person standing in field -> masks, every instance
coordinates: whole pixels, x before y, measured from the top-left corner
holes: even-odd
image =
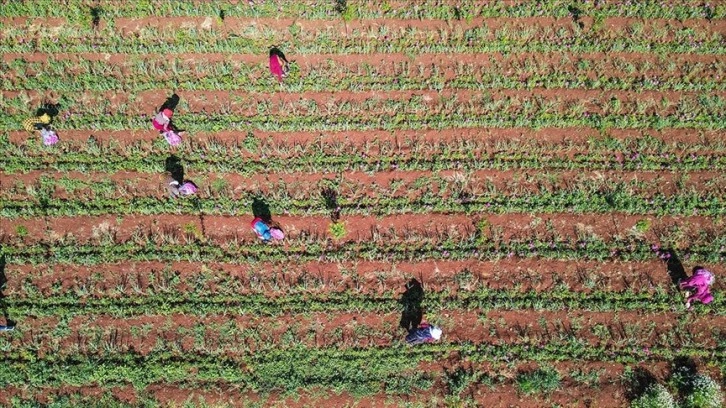
[[[287,76],[289,65],[286,59],[284,54],[277,47],[273,46],[269,52],[269,67],[271,74],[277,78],[280,83],[284,80],[282,79]]]
[[[715,279],[713,273],[702,267],[698,266],[693,269],[693,274],[691,277],[679,282],[679,287],[683,290],[685,290],[686,304],[685,302],[686,309],[690,309],[692,302],[696,301],[707,304],[713,301],[713,297],[710,291],[710,287],[713,283]]]
[[[437,341],[441,338],[442,332],[440,327],[423,322],[417,326],[419,327],[412,328],[409,330],[407,335],[405,339],[408,345],[416,345],[424,343],[431,343]]]

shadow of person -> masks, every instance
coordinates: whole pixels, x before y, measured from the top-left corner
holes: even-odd
[[[685,272],[685,270],[680,260],[674,251],[670,249],[659,250],[659,257],[666,263],[667,271],[671,280],[674,285],[678,285],[680,281],[685,279],[688,277]]]
[[[99,28],[100,20],[101,20],[102,10],[100,7],[96,6],[90,8],[90,12],[92,20],[92,27],[95,29]]]
[[[270,57],[275,56],[277,56],[286,63],[288,63],[288,62],[283,52],[276,46],[272,46],[269,51],[269,55]]]
[[[253,198],[252,207],[253,214],[255,218],[259,218],[266,223],[270,224],[272,220],[271,213],[269,206],[266,202],[262,197],[258,196]]]
[[[331,220],[336,223],[339,219],[341,210],[337,200],[339,194],[334,189],[329,187],[326,187],[321,190],[321,195],[323,198],[325,207],[330,213]]]
[[[7,306],[5,299],[4,289],[7,282],[7,279],[5,271],[6,263],[6,257],[4,254],[0,256],[0,310],[6,322],[4,326],[10,327],[14,327],[16,323],[12,320],[10,318]]]
[[[169,109],[173,111],[174,111],[179,103],[180,99],[180,97],[175,93],[166,99],[166,100],[161,106],[158,111],[161,111],[165,109]]]
[[[174,180],[180,183],[180,184],[184,182],[184,169],[180,158],[174,155],[170,155],[165,162],[165,171],[169,173]]]
[[[36,111],[36,116],[41,116],[44,114],[46,114],[52,118],[54,118],[59,115],[59,110],[61,106],[59,103],[55,103],[45,102]]]
[[[670,377],[673,381],[680,396],[685,397],[693,391],[693,381],[698,373],[697,365],[691,357],[685,356],[677,356],[672,363],[670,373]]]
[[[648,387],[657,382],[657,380],[651,372],[644,368],[640,367],[636,367],[631,374],[625,378],[625,395],[628,400],[632,401],[644,394]]]
[[[399,325],[407,330],[418,327],[423,318],[422,302],[424,297],[424,291],[420,282],[413,278],[406,284],[406,290],[399,301],[403,308]]]

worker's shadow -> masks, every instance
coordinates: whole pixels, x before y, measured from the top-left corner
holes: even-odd
[[[420,282],[415,279],[411,279],[406,285],[406,290],[399,301],[403,308],[400,321],[400,326],[408,331],[419,326],[422,321],[423,317],[422,303],[424,296],[424,291]]]
[[[255,218],[259,218],[271,228],[276,228],[283,232],[283,230],[280,224],[272,219],[271,211],[267,203],[262,196],[257,196],[253,198],[252,207],[253,215]]]
[[[45,102],[36,110],[36,116],[41,116],[46,114],[52,118],[58,116],[61,105],[59,103],[55,103]]]
[[[321,190],[321,195],[323,198],[326,209],[330,211],[330,215],[332,222],[339,222],[341,209],[338,203],[338,193],[333,188],[327,187]]]
[[[184,169],[181,163],[181,159],[174,155],[170,155],[166,160],[165,165],[165,169],[170,175],[173,179],[180,183],[180,184],[184,182]]]
[[[636,367],[629,376],[625,380],[625,395],[628,400],[632,401],[642,396],[651,385],[658,382],[653,374],[647,369],[640,367]]]
[[[15,322],[10,318],[7,306],[5,299],[4,289],[7,282],[7,279],[5,271],[6,263],[6,258],[4,254],[0,256],[0,311],[6,321],[5,326],[15,326]]]
[[[174,111],[179,103],[180,99],[180,97],[175,93],[166,99],[166,100],[161,106],[158,111],[161,111],[165,109],[169,109],[173,111]]]
[[[688,277],[682,264],[676,253],[671,249],[663,249],[658,251],[658,255],[661,260],[665,262],[668,274],[671,280],[674,285],[678,285],[679,282],[688,278]]]
[[[252,207],[253,214],[255,218],[261,218],[266,224],[272,221],[271,211],[267,203],[263,198],[258,196],[253,198]]]

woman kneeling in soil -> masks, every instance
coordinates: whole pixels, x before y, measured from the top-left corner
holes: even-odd
[[[171,177],[167,178],[167,188],[172,198],[175,198],[181,196],[187,196],[192,195],[196,193],[198,188],[194,183],[188,180],[181,182]]]
[[[713,298],[712,294],[710,292],[710,285],[712,285],[714,281],[714,275],[709,271],[704,268],[696,266],[693,270],[693,275],[689,278],[684,280],[679,283],[679,287],[685,291],[686,301],[685,307],[689,310],[692,302],[697,301],[706,304],[712,302]]]
[[[441,338],[442,330],[437,326],[422,322],[418,327],[410,329],[405,339],[409,345],[415,345],[425,343],[429,343],[437,341]]]
[[[181,142],[180,133],[172,124],[171,119],[173,115],[173,111],[169,108],[161,109],[152,120],[152,126],[163,135],[169,144],[173,146],[178,146]]]
[[[269,242],[274,239],[275,240],[281,240],[285,237],[283,231],[279,228],[275,227],[271,227],[266,223],[265,223],[261,217],[257,217],[252,220],[251,226],[259,238],[265,242]]]

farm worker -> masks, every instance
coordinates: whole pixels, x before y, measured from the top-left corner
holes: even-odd
[[[179,181],[169,178],[167,188],[172,197],[175,198],[179,196],[187,196],[192,195],[196,193],[198,189],[196,185],[192,182],[187,180],[181,183]]]
[[[46,126],[40,129],[42,130],[40,131],[43,143],[46,146],[50,146],[56,144],[59,140],[57,135],[55,131],[50,128],[50,126]]]
[[[172,130],[171,119],[173,115],[173,110],[166,108],[161,110],[160,110],[152,120],[152,124],[155,129],[161,133],[168,132],[166,131]]]
[[[153,127],[162,134],[167,142],[172,146],[178,146],[181,142],[181,138],[179,133],[171,123],[171,119],[173,115],[173,109],[165,108],[158,112],[156,116],[152,120]]]
[[[410,329],[405,339],[409,345],[416,345],[418,344],[434,342],[439,340],[442,334],[442,331],[439,327],[423,322],[418,327]]]
[[[42,128],[46,125],[50,124],[51,120],[51,116],[45,113],[40,116],[36,116],[25,120],[24,119],[23,126],[27,131],[32,132],[35,130],[38,130]]]
[[[686,290],[685,294],[686,298],[686,308],[690,309],[692,301],[698,301],[702,303],[707,304],[713,300],[713,296],[710,292],[710,285],[712,285],[714,281],[714,274],[702,267],[695,267],[692,276],[680,282],[679,287],[684,290]]]
[[[289,68],[288,63],[284,55],[280,50],[275,47],[272,47],[269,53],[269,68],[271,73],[276,76],[279,82],[282,82],[283,79],[287,74]]]
[[[272,239],[277,240],[281,240],[284,238],[284,234],[282,230],[278,228],[272,228],[265,223],[262,218],[257,217],[252,220],[251,226],[259,238],[263,240],[264,242],[268,242]]]

